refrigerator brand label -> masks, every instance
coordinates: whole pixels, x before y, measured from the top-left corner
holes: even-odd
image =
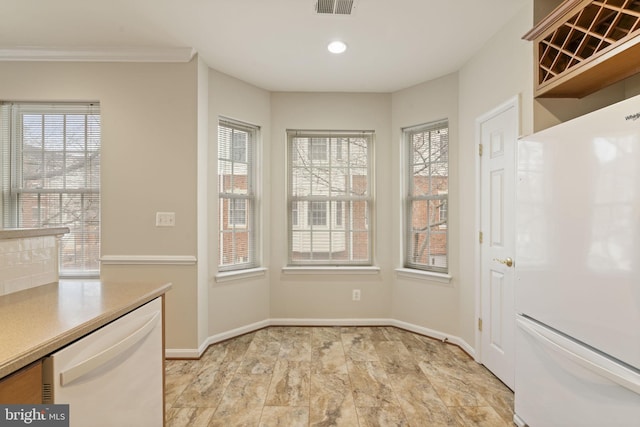
[[[630,115],[626,116],[625,119],[627,121],[634,121],[639,119],[640,117],[640,112]]]
[[[0,426],[27,426],[50,427],[69,427],[69,404],[36,405],[26,405],[14,404],[10,405],[2,404],[0,407]]]

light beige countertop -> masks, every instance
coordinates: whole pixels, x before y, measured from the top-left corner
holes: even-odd
[[[165,293],[170,289],[171,284],[121,283],[110,283],[97,280],[62,280],[58,282],[6,295],[0,297],[0,378],[5,376],[53,352]]]

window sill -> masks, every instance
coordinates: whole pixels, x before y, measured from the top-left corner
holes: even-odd
[[[263,267],[258,267],[256,268],[246,269],[242,270],[226,271],[218,273],[215,277],[215,281],[218,283],[228,282],[236,280],[265,276],[267,269]]]
[[[379,274],[380,268],[376,266],[286,266],[282,268],[282,273],[287,275],[294,274],[327,274],[338,275],[342,274],[351,275],[368,275]]]
[[[399,268],[395,270],[399,277],[409,278],[413,279],[428,280],[440,283],[448,284],[452,281],[452,276],[448,274],[432,272],[414,269],[403,268]]]

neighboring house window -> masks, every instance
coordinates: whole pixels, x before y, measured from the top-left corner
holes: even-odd
[[[246,208],[247,204],[245,199],[229,199],[229,224],[240,227],[246,227],[247,221],[247,213]]]
[[[0,105],[2,152],[3,221],[4,227],[68,227],[71,231],[60,239],[59,272],[61,277],[99,277],[100,239],[100,167],[101,123],[99,103],[78,104],[64,103],[49,104],[39,103],[5,103]]]
[[[448,121],[443,121],[409,128],[403,129],[408,169],[405,201],[405,267],[444,273],[448,273],[448,192],[449,164],[448,159],[449,137]]]
[[[219,271],[239,270],[258,266],[257,202],[255,177],[256,163],[256,147],[259,128],[255,126],[220,117],[218,127],[218,170],[219,224],[219,258],[218,267]]]
[[[308,226],[327,226],[327,202],[321,201],[310,201],[308,211],[309,216],[308,221]]]
[[[372,265],[372,232],[366,222],[372,206],[371,184],[372,170],[373,132],[337,132],[297,131],[288,131],[288,169],[289,243],[289,265]],[[308,220],[298,221],[298,215]]]
[[[326,162],[328,157],[327,152],[328,142],[326,138],[309,138],[309,144],[310,160],[318,162]]]

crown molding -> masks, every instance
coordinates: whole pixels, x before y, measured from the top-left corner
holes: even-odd
[[[166,47],[156,48],[152,47],[128,48],[84,47],[67,47],[63,48],[43,47],[16,47],[6,48],[0,47],[0,61],[61,61],[68,62],[72,61],[81,62],[189,62],[196,53],[195,49],[187,47]]]

